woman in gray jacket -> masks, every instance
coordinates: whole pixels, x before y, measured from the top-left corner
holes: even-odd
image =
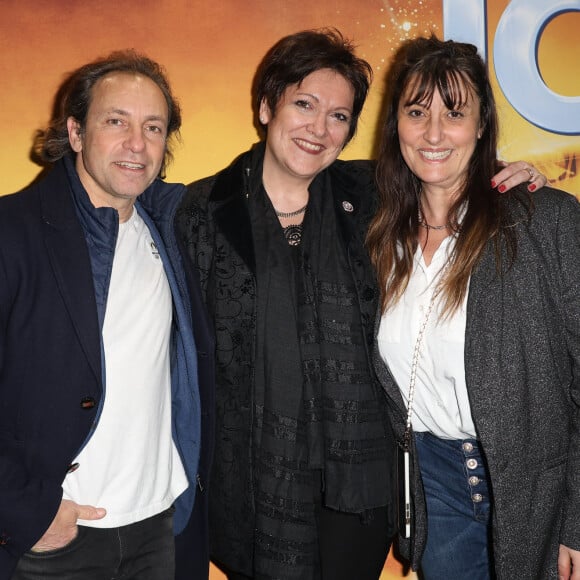
[[[394,428],[402,450],[401,489],[406,510],[400,531],[402,550],[429,580],[525,579],[570,578],[570,569],[580,567],[580,250],[580,206],[573,196],[543,187],[532,195],[522,187],[507,195],[496,195],[490,184],[497,167],[496,154],[498,129],[495,105],[486,69],[474,46],[434,38],[409,40],[396,54],[389,74],[383,141],[378,164],[380,207],[371,225],[367,242],[380,282],[382,314],[378,334],[377,371],[388,396]]]

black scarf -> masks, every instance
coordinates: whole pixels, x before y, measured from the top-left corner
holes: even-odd
[[[303,224],[302,244],[297,248],[289,246],[270,201],[260,183],[254,185],[249,205],[256,261],[257,297],[257,337],[254,392],[253,450],[252,454],[255,516],[254,569],[256,578],[318,579],[318,546],[315,513],[317,503],[344,512],[364,514],[365,510],[384,505],[386,481],[369,481],[371,476],[389,470],[388,466],[372,467],[386,461],[386,445],[384,404],[371,376],[355,286],[349,265],[346,247],[334,209],[329,175],[324,171],[311,185],[309,202]]]

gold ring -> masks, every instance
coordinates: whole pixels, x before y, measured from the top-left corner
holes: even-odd
[[[530,182],[534,180],[536,176],[535,172],[529,167],[527,167],[524,169],[528,172],[529,176],[530,176],[528,181]]]

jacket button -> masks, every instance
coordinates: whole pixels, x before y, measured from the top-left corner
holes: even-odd
[[[67,470],[67,473],[72,473],[78,469],[80,465],[78,462],[77,462],[70,465],[69,466]]]
[[[82,409],[89,410],[95,407],[96,403],[95,399],[92,397],[86,397],[81,400],[81,401],[80,405]]]

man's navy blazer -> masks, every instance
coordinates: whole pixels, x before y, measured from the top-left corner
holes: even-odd
[[[63,162],[59,163],[47,176],[18,194],[0,197],[0,580],[9,580],[19,557],[39,540],[53,520],[61,501],[63,481],[81,447],[96,426],[97,413],[103,394],[101,359],[101,340],[90,260],[83,230],[78,220]],[[167,249],[173,268],[181,279],[182,301],[188,313],[194,311],[195,339],[199,355],[195,358],[195,350],[181,354],[194,359],[191,369],[199,362],[200,388],[207,391],[202,398],[211,397],[213,372],[213,339],[199,292],[190,272],[186,280],[175,240],[168,240]],[[188,398],[186,415],[172,390],[174,412],[174,437],[184,437],[184,442],[176,441],[178,448],[188,447],[189,478],[188,503],[190,511],[197,486],[190,470],[197,469],[200,450],[200,394],[195,386],[190,393],[180,392],[179,398]],[[159,181],[151,186],[175,206],[179,200],[184,186],[170,186]],[[156,223],[164,242],[172,234],[171,211],[163,213],[159,207],[152,210],[165,218],[165,223]],[[206,464],[211,453],[206,432],[201,462]],[[181,424],[176,427],[175,416],[180,413]],[[127,413],[138,413],[137,400],[134,408]],[[208,538],[195,538],[203,544]],[[191,335],[190,319],[186,327]],[[183,424],[190,417],[193,424]]]

